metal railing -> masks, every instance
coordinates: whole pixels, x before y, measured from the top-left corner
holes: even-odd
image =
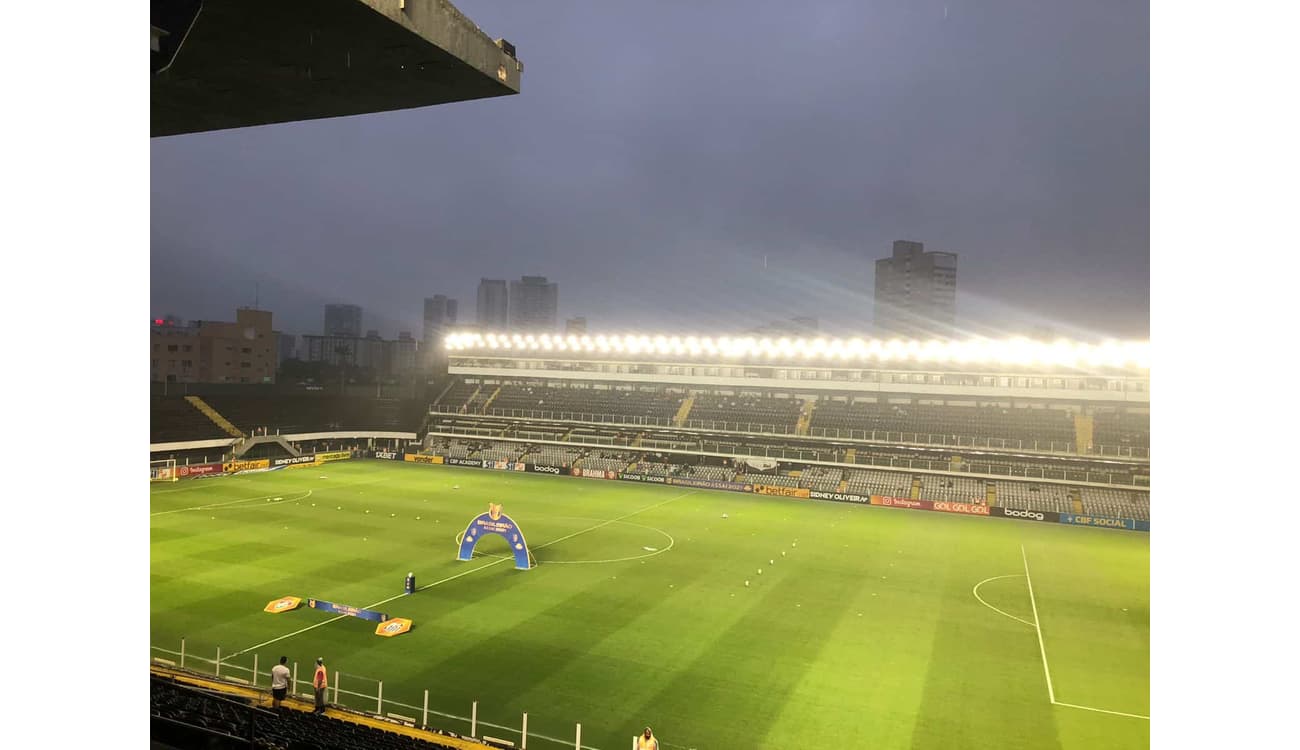
[[[691,429],[797,436],[797,427],[793,425],[778,425],[756,422],[696,420],[689,419],[679,426],[672,419],[580,412],[508,409],[490,409],[482,414],[462,411],[459,407],[433,406],[434,413],[507,418],[582,422],[620,427],[681,427]],[[811,427],[806,436],[815,438],[895,443],[917,445],[1030,451],[1060,455],[1079,456],[1072,441],[1048,441],[932,433]],[[1144,447],[1099,445],[1093,447],[1089,455],[1104,457],[1149,459],[1149,449]]]
[[[326,696],[328,704],[365,714],[409,723],[426,731],[476,739],[505,738],[523,750],[527,748],[530,741],[580,750],[602,750],[581,742],[582,723],[575,724],[573,738],[559,738],[528,729],[529,713],[523,712],[518,725],[512,726],[480,718],[479,701],[471,701],[467,707],[469,716],[429,707],[429,690],[424,690],[420,704],[399,701],[395,696],[410,699],[410,690],[404,686],[385,689],[384,681],[335,669],[331,671]],[[151,645],[151,662],[216,678],[239,685],[270,690],[270,664],[259,664],[257,654],[222,655],[221,647],[197,649],[182,639],[177,650]],[[315,700],[311,680],[314,664],[300,671],[298,662],[291,665],[290,695],[309,701]],[[429,725],[432,716],[438,727]],[[237,657],[244,663],[235,663]]]

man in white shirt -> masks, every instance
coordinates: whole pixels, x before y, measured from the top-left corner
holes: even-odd
[[[287,660],[287,656],[281,656],[278,664],[272,667],[271,674],[271,682],[273,702],[273,708],[278,709],[281,707],[281,703],[286,696],[290,678],[290,669],[286,666]]]

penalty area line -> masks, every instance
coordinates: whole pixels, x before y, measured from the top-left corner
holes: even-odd
[[[1114,715],[1150,721],[1150,717],[1148,716],[1129,713],[1091,707],[1057,701],[1052,701],[1053,705],[1073,708],[1101,713]]]

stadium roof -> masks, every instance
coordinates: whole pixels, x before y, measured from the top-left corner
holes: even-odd
[[[1149,343],[1144,341],[1108,341],[1089,343],[1060,340],[1048,343],[1021,338],[1000,340],[976,339],[961,341],[766,337],[626,334],[620,335],[568,335],[460,332],[449,334],[444,341],[450,353],[474,353],[525,354],[535,352],[599,353],[618,356],[663,355],[688,356],[695,359],[845,362],[862,361],[949,364],[983,364],[1077,368],[1092,367],[1145,371],[1149,370]]]
[[[522,68],[509,41],[492,39],[446,0],[313,0],[309,3],[265,2],[261,0],[188,0],[179,4],[155,1],[151,41],[154,72],[151,85],[151,133],[154,137],[396,110],[519,93]]]

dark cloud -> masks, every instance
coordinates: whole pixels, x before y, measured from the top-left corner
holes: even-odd
[[[521,96],[402,112],[153,140],[151,305],[155,314],[221,318],[259,294],[285,331],[315,332],[325,302],[352,301],[365,307],[366,327],[418,331],[422,297],[445,292],[471,311],[478,278],[543,274],[560,283],[560,315],[584,314],[595,327],[718,330],[797,315],[816,315],[835,331],[859,330],[871,322],[872,262],[901,237],[960,255],[958,316],[973,330],[1011,333],[1042,325],[1081,335],[1147,336],[1149,293],[1148,9],[1143,3],[919,2],[786,2],[614,3],[562,2],[506,4],[461,0],[459,7],[490,34],[514,41],[526,66]]]

